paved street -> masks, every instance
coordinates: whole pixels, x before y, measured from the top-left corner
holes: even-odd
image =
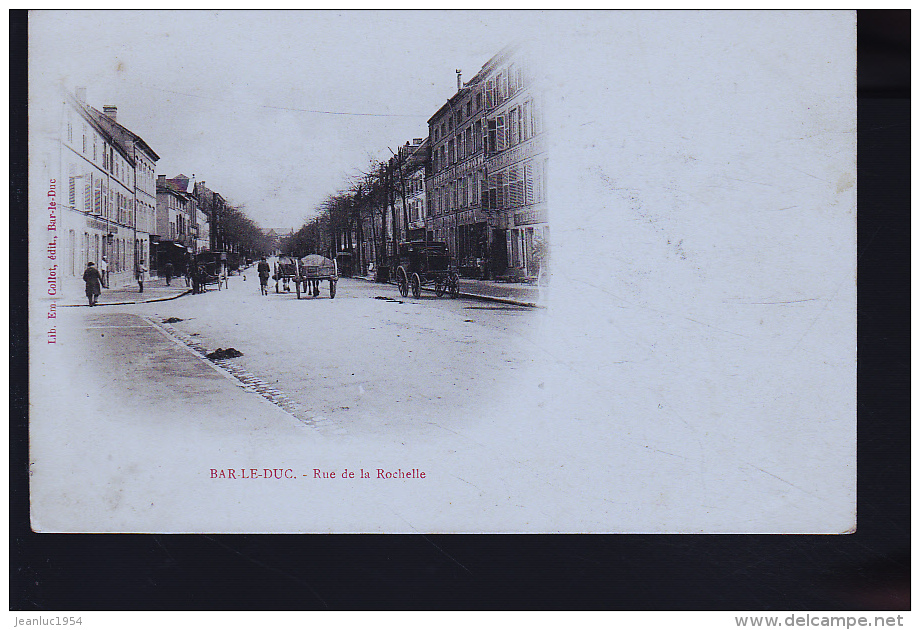
[[[424,292],[420,298],[401,298],[395,286],[345,278],[339,280],[336,298],[330,300],[327,283],[322,284],[320,297],[297,299],[294,292],[276,294],[271,282],[269,296],[260,296],[254,273],[231,277],[230,288],[166,302],[137,305],[133,311],[159,322],[175,317],[172,328],[191,338],[208,351],[231,347],[243,353],[232,362],[287,395],[308,419],[319,418],[318,424],[339,434],[355,435],[426,432],[432,420],[453,425],[481,415],[482,409],[512,387],[520,370],[532,360],[534,324],[541,312],[531,308],[462,298],[452,299]]]

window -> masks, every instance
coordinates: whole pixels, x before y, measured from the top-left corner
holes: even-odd
[[[519,108],[514,108],[509,111],[509,132],[508,147],[513,146],[519,143],[520,140],[519,135],[519,127],[518,114]]]
[[[477,92],[475,97],[476,103],[476,111],[480,111],[482,108],[482,94],[481,92]]]
[[[466,102],[465,107],[465,115],[468,119],[471,115],[472,111],[472,99],[471,99]]]
[[[542,118],[542,108],[537,105],[537,103],[534,103],[532,115],[533,123],[533,131],[534,135],[541,133],[543,129]]]
[[[494,106],[495,102],[494,97],[494,80],[487,81],[486,94],[486,108],[490,109]]]
[[[521,186],[522,182],[520,176],[520,171],[517,166],[513,166],[508,172],[508,180],[509,198],[508,203],[509,207],[518,207],[522,205],[522,190]]]
[[[94,197],[93,210],[94,214],[98,215],[102,214],[102,181],[98,179],[95,183]]]
[[[83,154],[87,154],[87,147],[86,126],[84,123],[83,127],[82,144],[82,150]]]
[[[529,100],[521,106],[521,141],[527,140],[533,135],[530,131],[530,112],[531,104]]]
[[[481,205],[481,189],[482,177],[481,172],[476,171],[472,175],[471,205]]]
[[[547,198],[547,176],[548,158],[539,163],[539,197],[540,201],[545,201]]]
[[[496,118],[496,141],[495,152],[503,151],[506,147],[505,124],[505,115],[503,114]]]
[[[485,206],[490,209],[498,209],[497,196],[497,178],[495,174],[490,174],[489,176],[488,195],[486,199],[484,196]]]
[[[496,135],[497,123],[496,119],[492,119],[487,122],[488,126],[487,138],[486,143],[486,153],[494,153],[496,149]]]
[[[455,144],[454,139],[448,140],[448,163],[451,164],[455,163]]]

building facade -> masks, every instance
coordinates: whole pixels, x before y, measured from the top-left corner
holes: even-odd
[[[104,255],[108,271],[108,287],[115,287],[134,282],[137,264],[149,262],[149,229],[154,206],[151,181],[158,156],[139,136],[117,123],[117,108],[108,106],[101,112],[85,103],[85,90],[78,89],[76,95],[65,95],[62,100],[62,128],[60,134],[60,180],[67,186],[60,196],[60,234],[63,238],[60,248],[61,288],[65,295],[83,293],[82,273],[88,261],[100,266]]]
[[[539,274],[549,237],[546,197],[546,170],[548,165],[542,123],[542,99],[525,49],[517,45],[506,48],[489,60],[469,82],[461,85],[458,77],[458,90],[429,121],[429,139],[431,146],[430,172],[426,180],[426,225],[433,239],[446,241],[457,260],[462,275],[492,278],[512,276],[534,278]]]
[[[539,87],[535,85],[529,61],[520,49],[510,49],[498,55],[486,65],[480,81],[485,84],[487,111],[484,116],[484,168],[486,179],[481,191],[481,203],[489,215],[493,239],[493,256],[500,258],[501,244],[505,247],[504,260],[499,261],[506,267],[505,275],[517,275],[534,278],[539,275],[548,245],[549,234],[546,187],[548,162],[542,117],[543,105]]]
[[[400,174],[401,186],[405,199],[405,209],[408,232],[405,237],[408,240],[424,240],[426,236],[426,207],[425,180],[429,166],[430,152],[430,145],[427,138],[417,138],[401,147],[398,154],[400,166]]]
[[[167,263],[171,263],[174,270],[185,268],[188,259],[195,254],[196,236],[193,229],[196,203],[194,195],[188,192],[188,178],[182,175],[168,180],[165,175],[158,175],[156,185],[156,226],[158,238],[156,244],[156,253],[153,267],[159,274],[163,275]]]

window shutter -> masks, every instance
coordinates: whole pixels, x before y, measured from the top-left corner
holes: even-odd
[[[531,163],[524,164],[524,203],[527,205],[534,203],[533,176],[533,167]]]

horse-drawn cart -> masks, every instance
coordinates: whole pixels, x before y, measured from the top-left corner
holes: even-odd
[[[224,284],[228,286],[226,270],[220,252],[202,252],[197,255],[192,262],[192,272],[194,275],[192,279],[194,292],[199,293],[207,291],[208,285],[216,285],[219,291]]]
[[[299,293],[300,284],[299,279],[297,259],[291,256],[281,256],[275,261],[272,278],[275,282],[275,289],[278,294],[281,290],[290,291],[290,281],[294,279]]]
[[[338,278],[338,270],[336,261],[316,254],[311,254],[300,259],[290,256],[282,256],[275,262],[273,278],[275,282],[276,293],[283,291],[290,291],[290,284],[293,283],[295,287],[297,298],[300,299],[302,293],[314,296],[319,296],[319,285],[321,281],[328,281],[330,298],[335,298]]]
[[[298,260],[299,277],[303,284],[304,292],[315,297],[319,295],[319,283],[325,280],[329,281],[329,291],[331,300],[335,298],[338,278],[338,267],[336,259],[329,259],[317,254],[312,254]],[[297,297],[300,298],[300,286],[298,282]]]
[[[427,284],[433,284],[436,296],[441,297],[446,291],[453,299],[459,295],[459,277],[452,264],[447,244],[443,242],[429,241],[408,241],[399,244],[399,265],[396,271],[396,278],[400,293],[404,298],[408,295],[410,288],[415,299],[421,296],[421,287]]]

